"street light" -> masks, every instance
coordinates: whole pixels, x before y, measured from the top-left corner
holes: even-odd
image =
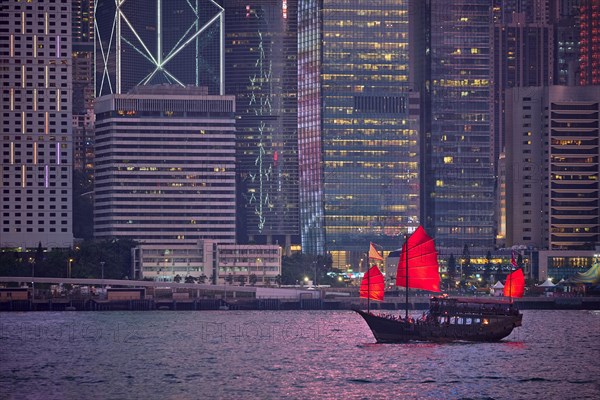
[[[70,278],[71,278],[72,263],[74,260],[73,258],[69,258],[68,261],[68,268],[67,273],[68,271],[67,277]]]
[[[103,261],[100,262],[101,268],[101,277],[103,281],[104,279],[104,268],[105,262]]]

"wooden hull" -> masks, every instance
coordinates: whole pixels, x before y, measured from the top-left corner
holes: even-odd
[[[521,326],[522,314],[508,315],[481,316],[487,319],[488,324],[478,324],[464,325],[439,323],[435,321],[423,321],[407,322],[384,316],[379,316],[359,310],[354,310],[364,318],[378,343],[404,343],[412,341],[445,342],[463,341],[482,342],[492,342],[499,341],[511,334],[512,330],[516,327]]]

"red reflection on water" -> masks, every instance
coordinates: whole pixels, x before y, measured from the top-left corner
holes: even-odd
[[[365,343],[357,345],[357,347],[366,349],[371,350],[378,350],[389,349],[389,347],[395,348],[399,347],[417,349],[421,348],[428,349],[435,348],[441,345],[440,344],[432,343],[418,342],[420,343],[397,343],[393,344],[373,343]]]
[[[520,349],[525,349],[526,347],[526,346],[524,342],[503,342],[504,346],[511,348]]]

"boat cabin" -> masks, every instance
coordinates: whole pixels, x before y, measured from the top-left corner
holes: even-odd
[[[467,299],[454,298],[450,298],[443,296],[438,297],[432,297],[430,301],[430,314],[435,317],[451,315],[458,317],[474,318],[486,316],[502,316],[518,314],[518,310],[513,303],[504,300],[484,299],[475,299],[471,298]]]

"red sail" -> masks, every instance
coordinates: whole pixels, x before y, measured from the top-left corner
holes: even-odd
[[[422,226],[420,226],[408,239],[408,287],[436,292],[440,292],[440,279],[437,253],[433,239],[429,237]],[[407,242],[402,246],[402,253],[398,265],[396,280],[396,285],[406,287],[406,272],[407,268],[406,257],[407,249],[406,251]]]
[[[384,278],[378,267],[374,264],[365,274],[362,280],[360,288],[360,298],[368,298],[372,300],[383,301],[384,299]]]
[[[519,298],[523,297],[525,284],[524,279],[524,275],[522,269],[518,269],[513,272],[507,276],[506,282],[504,288],[504,293],[503,293],[505,297],[515,297]]]

